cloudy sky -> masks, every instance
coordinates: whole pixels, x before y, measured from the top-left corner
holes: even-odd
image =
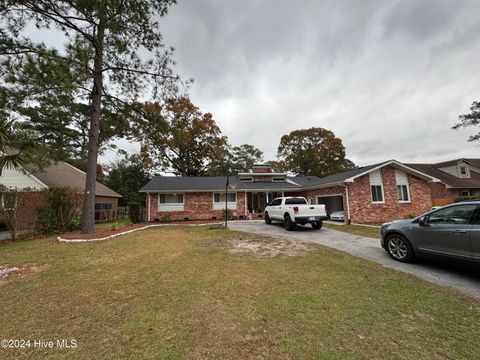
[[[165,43],[176,48],[177,71],[185,78],[193,77],[195,82],[190,91],[192,100],[204,112],[211,112],[224,133],[233,145],[250,143],[264,151],[266,160],[273,159],[281,136],[295,129],[321,127],[329,129],[342,139],[349,158],[358,164],[363,165],[392,158],[402,161],[439,161],[459,157],[480,157],[478,145],[465,142],[474,129],[453,132],[450,128],[462,113],[467,113],[471,102],[480,99],[480,1],[466,0],[380,0],[376,1],[358,0],[304,0],[295,2],[283,0],[209,0],[195,1],[179,0],[162,22]]]

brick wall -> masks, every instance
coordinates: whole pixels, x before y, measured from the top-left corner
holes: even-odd
[[[393,167],[388,166],[381,169],[383,181],[385,200],[384,204],[372,204],[369,175],[362,176],[348,185],[351,220],[354,223],[377,224],[388,221],[403,218],[408,215],[413,214],[419,215],[430,210],[432,205],[430,189],[430,184],[426,181],[412,175],[408,175],[410,194],[410,203],[402,203],[398,202],[396,184],[395,171]],[[185,211],[169,212],[158,212],[158,194],[150,194],[150,220],[160,219],[162,215],[166,213],[170,214],[172,220],[195,219],[211,219],[215,217],[219,220],[222,216],[222,210],[213,210],[213,193],[209,192],[202,193],[184,193]],[[342,195],[343,207],[347,218],[346,192],[344,185],[291,193],[285,193],[285,196],[305,196],[309,201],[312,199],[316,200],[316,196],[337,195]],[[237,218],[245,216],[245,192],[237,192],[237,206],[233,216]],[[259,197],[264,197],[264,193],[259,193]]]
[[[118,198],[114,197],[95,196],[95,203],[106,203],[111,204],[112,207],[111,210],[103,210],[95,211],[95,218],[97,221],[106,220],[113,220],[117,218],[118,216]]]
[[[430,188],[432,199],[433,205],[441,206],[446,204],[453,203],[456,197],[460,196],[461,190],[457,189],[450,189],[446,188],[445,184],[441,183],[431,183]],[[461,189],[464,190],[468,190],[471,196],[480,195],[479,189]]]
[[[378,224],[384,222],[397,219],[401,219],[408,215],[413,214],[419,215],[430,210],[432,205],[429,183],[417,177],[408,174],[408,178],[410,193],[410,203],[399,203],[397,196],[395,168],[388,166],[381,169],[382,174],[385,200],[383,204],[373,204],[371,197],[370,182],[368,174],[358,178],[352,183],[348,184],[351,219],[352,223]]]
[[[21,201],[19,204],[17,212],[18,222],[18,229],[21,230],[34,229],[36,226],[36,213],[35,209],[43,206],[44,200],[44,194],[39,191],[32,191],[30,192],[22,193],[21,197]],[[116,218],[117,210],[118,198],[108,197],[100,197],[96,196],[95,201],[97,203],[112,203],[112,210],[110,213],[110,218],[113,219],[113,210]],[[80,200],[81,205],[83,201],[83,196]]]
[[[33,229],[36,227],[36,214],[35,209],[42,206],[44,201],[44,193],[36,191],[26,192],[20,195],[21,200],[18,204],[17,216],[18,226],[18,230],[22,230]]]
[[[271,166],[265,165],[267,166],[258,166],[260,167],[253,166],[253,168],[251,170],[252,173],[262,173],[273,172],[273,168],[272,170]]]
[[[432,200],[441,199],[450,200],[453,202],[454,198],[459,195],[458,194],[458,190],[448,189],[446,187],[443,183],[432,183],[430,184],[430,188],[432,199]]]
[[[385,204],[372,204],[369,174],[358,178],[352,183],[348,183],[349,200],[351,220],[353,223],[378,224],[388,221],[397,219],[401,219],[408,215],[413,214],[419,215],[430,210],[432,205],[429,183],[426,181],[411,175],[408,175],[410,194],[410,203],[399,203],[397,196],[395,169],[389,166],[382,169],[382,174],[385,199]],[[347,212],[346,193],[344,185],[286,194],[286,196],[305,196],[309,202],[317,196],[336,195],[342,195],[343,206],[345,213],[345,220],[347,223]]]
[[[159,194],[154,193],[150,195],[150,220],[153,221],[160,219],[166,214],[170,214],[170,220],[183,220],[188,218],[190,220],[210,220],[214,218],[221,219],[223,214],[223,210],[213,210],[213,192],[192,192],[190,193],[184,193],[184,211],[158,211],[158,198]],[[233,213],[234,218],[239,218],[245,216],[245,192],[237,192],[237,205]],[[148,210],[148,195],[147,197],[147,212]]]

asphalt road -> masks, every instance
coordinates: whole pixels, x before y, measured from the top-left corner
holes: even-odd
[[[282,224],[278,223],[267,225],[262,221],[234,221],[229,223],[229,229],[258,234],[272,235],[319,244],[346,252],[350,254],[374,261],[387,267],[411,274],[430,282],[440,285],[450,287],[480,299],[480,266],[471,266],[443,261],[419,259],[413,264],[400,263],[390,258],[388,254],[381,248],[379,239],[370,238],[323,228],[319,230],[314,230],[309,226],[298,226],[296,231],[289,232],[284,229]]]

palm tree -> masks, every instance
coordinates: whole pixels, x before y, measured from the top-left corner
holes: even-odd
[[[29,163],[38,163],[38,159],[41,158],[40,153],[36,151],[36,147],[34,141],[29,137],[28,133],[17,128],[13,120],[9,120],[2,116],[0,116],[0,169],[7,168],[17,169]]]

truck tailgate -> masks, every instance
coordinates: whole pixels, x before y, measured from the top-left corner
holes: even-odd
[[[299,205],[298,208],[299,208],[298,213],[295,213],[295,216],[326,216],[326,212],[325,205]]]

